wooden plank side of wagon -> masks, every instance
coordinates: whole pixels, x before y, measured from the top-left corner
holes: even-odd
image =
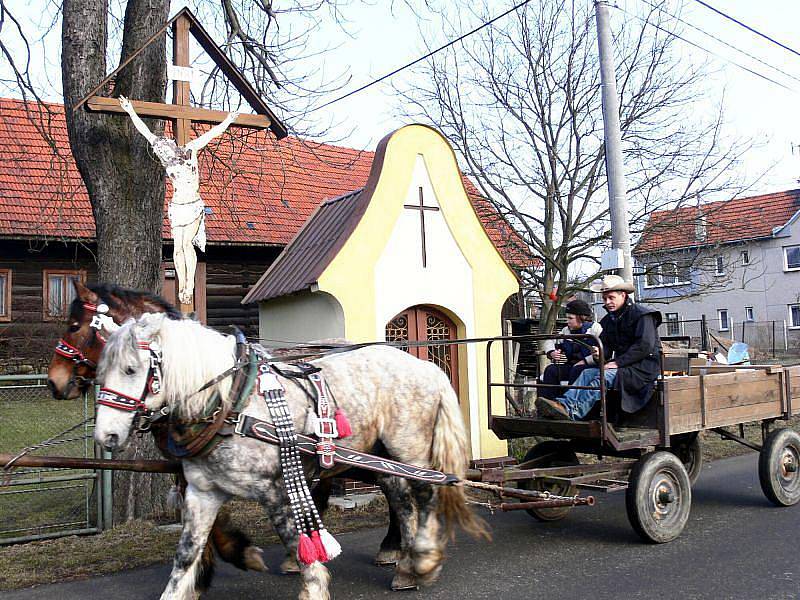
[[[785,402],[784,373],[779,369],[763,369],[670,378],[664,379],[670,410],[670,434],[684,433],[783,416]]]
[[[791,399],[792,415],[800,414],[800,365],[786,368],[787,376],[789,380],[789,386]]]

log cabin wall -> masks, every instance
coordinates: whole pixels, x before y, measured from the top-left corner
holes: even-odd
[[[229,326],[236,325],[250,338],[258,339],[259,334],[258,304],[242,305],[241,301],[250,289],[264,273],[280,252],[281,247],[248,247],[214,246],[207,248],[206,261],[206,321],[208,325],[217,329],[224,333],[230,333]]]
[[[52,356],[53,348],[65,327],[64,319],[46,319],[44,312],[45,303],[44,274],[46,270],[63,271],[82,271],[85,283],[97,283],[97,273],[94,244],[87,243],[17,240],[0,240],[0,274],[6,269],[10,270],[11,290],[9,307],[10,321],[0,320],[0,374],[44,372]],[[205,294],[205,323],[225,333],[230,333],[229,325],[234,324],[244,331],[248,337],[258,338],[258,305],[242,305],[241,301],[253,284],[258,280],[280,251],[281,247],[253,246],[208,246],[205,254],[199,253],[199,261],[205,265],[205,290],[197,290],[197,294]],[[164,245],[164,261],[171,260],[172,250],[171,245]]]
[[[46,370],[55,344],[64,329],[64,320],[57,318],[45,317],[45,292],[44,271],[81,271],[85,281],[92,284],[96,279],[96,264],[94,256],[94,245],[70,242],[31,240],[0,240],[0,269],[10,269],[11,290],[8,306],[10,320],[0,321],[0,374],[40,372]]]

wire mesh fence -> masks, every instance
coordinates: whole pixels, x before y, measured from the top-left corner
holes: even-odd
[[[99,475],[93,470],[18,467],[0,472],[0,544],[4,544],[81,533],[98,531],[98,508],[101,502]],[[94,447],[89,419],[93,417],[94,401],[89,393],[72,400],[54,400],[47,389],[45,375],[0,376],[0,453],[15,455],[24,449],[33,447],[30,453],[35,455],[52,454],[69,457],[85,458],[94,456]],[[51,440],[48,445],[37,447],[45,440]]]

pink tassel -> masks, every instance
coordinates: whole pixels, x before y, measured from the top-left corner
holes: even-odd
[[[306,533],[300,535],[297,553],[298,560],[305,565],[309,565],[313,563],[317,560],[317,550],[313,541]]]
[[[311,539],[314,545],[316,552],[317,560],[323,563],[329,560],[326,550],[321,540],[319,531],[315,530],[311,532]]]
[[[352,436],[352,429],[348,419],[345,413],[341,409],[337,409],[335,416],[335,420],[337,428],[339,440],[345,438]]]
[[[337,540],[326,529],[322,529],[319,533],[320,538],[325,550],[328,560],[332,560],[341,554],[342,549]]]

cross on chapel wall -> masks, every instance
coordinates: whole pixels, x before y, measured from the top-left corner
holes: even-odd
[[[429,206],[424,204],[423,186],[418,186],[418,196],[419,200],[418,204],[403,204],[404,209],[415,210],[419,212],[420,224],[421,255],[422,259],[422,267],[427,269],[427,250],[426,237],[425,214],[426,211],[440,211],[439,207],[435,206]]]

